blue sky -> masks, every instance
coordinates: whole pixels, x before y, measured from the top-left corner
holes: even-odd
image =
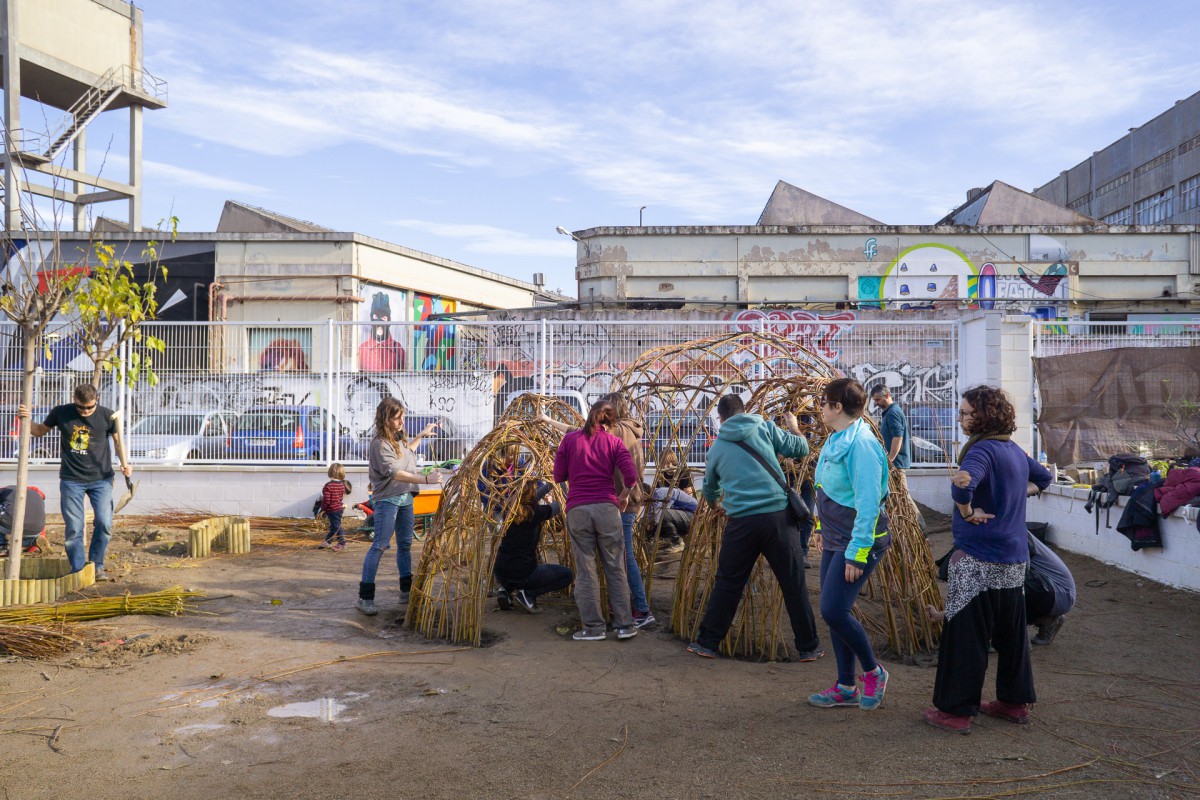
[[[637,224],[640,205],[647,225],[753,224],[780,178],[888,223],[930,224],[963,200],[966,189],[998,179],[1031,190],[1200,88],[1200,25],[1194,2],[993,2],[825,0],[565,3],[546,0],[415,2],[396,0],[145,0],[145,67],[169,83],[169,108],[145,115],[145,222],[176,214],[182,230],[213,230],[225,199],[238,199],[339,230],[351,230],[519,278],[543,271],[549,286],[574,294],[575,245],[554,229]],[[93,164],[109,149],[107,175],[123,169],[123,122],[89,132],[89,157]],[[113,204],[100,212],[123,217],[124,206]]]

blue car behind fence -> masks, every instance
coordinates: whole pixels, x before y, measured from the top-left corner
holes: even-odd
[[[307,405],[268,405],[248,408],[239,418],[231,431],[227,445],[227,453],[231,458],[262,460],[323,460],[326,456],[326,438],[330,431],[336,442],[338,459],[350,461],[366,459],[367,442],[352,437],[347,429],[322,407]]]

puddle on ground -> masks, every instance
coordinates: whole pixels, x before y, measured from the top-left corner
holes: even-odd
[[[227,727],[223,724],[211,723],[199,723],[183,726],[175,729],[175,733],[179,735],[188,735],[218,730]]]
[[[275,717],[297,717],[318,719],[327,722],[333,722],[338,720],[347,708],[345,704],[331,698],[321,698],[310,701],[293,703],[275,707],[268,710],[268,716]]]
[[[315,700],[293,703],[274,707],[268,710],[268,716],[282,718],[294,717],[317,719],[327,722],[342,721],[348,703],[360,700],[368,697],[369,693],[347,692],[342,697],[343,702],[333,698],[320,698]]]

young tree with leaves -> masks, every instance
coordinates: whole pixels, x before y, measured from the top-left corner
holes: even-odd
[[[93,248],[97,264],[91,267],[89,276],[71,300],[76,318],[76,337],[81,349],[93,362],[92,384],[98,388],[104,372],[119,369],[118,379],[130,386],[144,379],[151,387],[158,383],[151,358],[130,347],[123,364],[120,354],[125,343],[137,344],[148,351],[162,353],[166,342],[142,332],[141,325],[156,318],[158,306],[157,293],[159,281],[167,278],[167,269],[160,264],[159,242],[151,240],[142,252],[143,262],[150,270],[145,282],[137,280],[132,262],[117,256],[115,248],[102,242],[94,243]],[[171,241],[176,237],[178,220],[174,216],[170,220]]]

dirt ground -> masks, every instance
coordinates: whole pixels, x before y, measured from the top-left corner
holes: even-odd
[[[150,591],[181,585],[207,593],[195,613],[176,618],[128,617],[89,624],[90,645],[49,662],[0,658],[0,785],[6,798],[312,798],[397,796],[428,798],[792,798],[796,796],[942,798],[1013,797],[1173,798],[1200,795],[1200,697],[1195,678],[1200,655],[1200,598],[1067,553],[1064,557],[1078,581],[1079,600],[1054,645],[1033,650],[1038,697],[1029,727],[981,717],[970,736],[957,736],[925,726],[919,712],[930,703],[934,669],[884,661],[892,675],[886,701],[878,711],[812,709],[804,698],[834,681],[833,655],[808,664],[699,659],[663,623],[629,641],[573,642],[568,635],[579,620],[569,599],[550,600],[543,615],[493,611],[488,616],[491,645],[476,650],[429,642],[399,629],[394,559],[380,571],[380,616],[368,619],[353,610],[365,539],[338,553],[314,549],[320,534],[299,520],[296,533],[256,532],[251,555],[187,561],[182,531],[147,519],[120,519],[108,567],[118,580],[89,589],[91,596]],[[657,579],[651,602],[660,621],[669,615],[672,581]],[[938,556],[950,546],[943,517],[929,541]]]

